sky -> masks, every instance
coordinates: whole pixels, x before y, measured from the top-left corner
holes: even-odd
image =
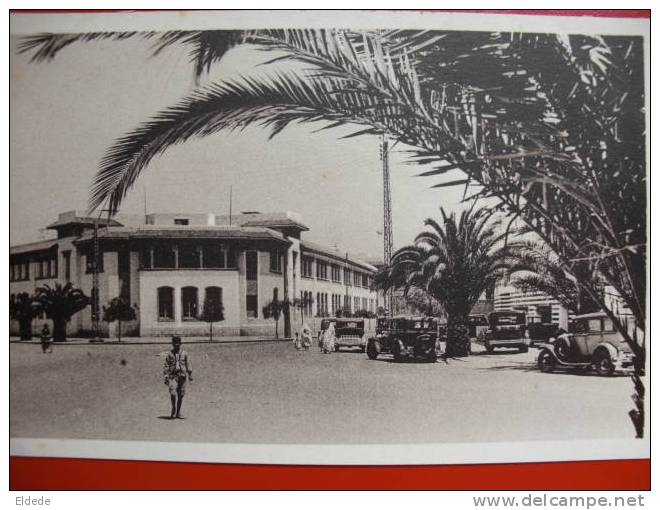
[[[151,43],[139,39],[73,44],[62,51],[50,62],[30,64],[28,56],[16,54],[17,37],[10,37],[10,245],[29,242],[54,235],[43,227],[56,220],[58,212],[87,209],[90,187],[102,156],[115,140],[163,108],[173,105],[196,89],[192,65],[185,46],[172,47],[155,57],[151,55]],[[382,168],[379,156],[379,138],[371,136],[340,139],[357,128],[344,127],[315,132],[322,124],[294,125],[268,141],[269,130],[253,126],[240,132],[222,132],[172,147],[151,162],[121,206],[122,213],[155,212],[229,212],[229,187],[233,187],[233,211],[296,211],[310,229],[303,239],[374,257],[382,257]],[[429,188],[439,180],[414,176],[428,168],[407,163],[406,147],[398,143],[390,153],[394,249],[412,242],[427,217],[438,217],[441,205],[448,211],[461,209],[462,187],[438,190]],[[226,54],[201,84],[272,71],[259,64],[273,55],[250,47],[237,47]],[[461,176],[456,172],[442,177],[443,182]]]

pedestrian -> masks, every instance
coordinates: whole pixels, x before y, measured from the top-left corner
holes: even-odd
[[[333,322],[330,322],[327,328],[324,333],[323,338],[323,353],[327,354],[333,352],[335,348],[335,326]]]
[[[172,339],[172,350],[168,352],[165,361],[163,370],[164,378],[164,382],[168,387],[171,400],[171,418],[184,418],[181,414],[181,408],[188,380],[192,382],[192,369],[189,357],[186,351],[181,348],[181,338],[175,335]]]
[[[302,345],[303,349],[306,351],[310,349],[312,341],[312,332],[307,323],[304,323],[301,329]]]
[[[293,341],[294,342],[294,346],[297,351],[300,351],[302,347],[301,342],[301,340],[298,332],[295,332],[295,337]]]
[[[52,345],[50,331],[48,325],[44,324],[40,335],[42,351],[44,353],[52,353]]]
[[[321,353],[323,353],[323,348],[324,338],[325,332],[327,328],[324,328],[324,325],[328,325],[323,323],[325,322],[323,320],[318,334],[318,346]]]

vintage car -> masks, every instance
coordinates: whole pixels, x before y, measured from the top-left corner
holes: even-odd
[[[376,359],[380,354],[391,353],[395,361],[401,361],[405,359],[422,359],[435,362],[441,350],[439,342],[437,319],[430,317],[401,316],[392,318],[379,318],[375,336],[369,338],[366,351],[369,359]]]
[[[470,339],[476,339],[482,341],[488,328],[488,318],[484,315],[471,315],[468,317],[468,321],[469,335]]]
[[[326,330],[330,322],[335,323],[335,351],[339,351],[341,347],[354,348],[358,348],[365,353],[369,332],[365,330],[365,319],[361,318],[328,318],[321,321],[321,330]]]
[[[513,311],[500,311],[490,313],[488,317],[489,326],[485,333],[484,340],[484,345],[488,353],[492,353],[494,349],[500,347],[513,348],[517,348],[522,352],[527,352],[530,344],[530,339],[527,332],[526,317],[525,313]]]
[[[559,324],[550,323],[534,322],[527,325],[527,327],[531,345],[546,343],[552,338],[557,336],[559,329]]]
[[[621,370],[633,367],[633,358],[632,351],[619,332],[615,330],[612,322],[604,312],[596,312],[575,317],[573,333],[562,333],[556,338],[552,338],[548,344],[543,345],[538,355],[537,364],[541,371],[550,372],[557,368],[572,369],[594,369],[599,375],[606,376],[612,375],[615,370]]]

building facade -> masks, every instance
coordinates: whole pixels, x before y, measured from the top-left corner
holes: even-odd
[[[567,330],[568,328],[569,315],[568,310],[555,299],[541,292],[523,292],[511,286],[506,286],[496,286],[494,298],[494,311],[507,311],[512,310],[525,312],[527,317],[527,322],[540,322],[556,324]]]
[[[136,336],[205,336],[209,326],[198,319],[207,298],[222,301],[225,320],[214,325],[214,335],[272,335],[275,331],[275,321],[264,318],[263,307],[273,299],[299,302],[300,306],[291,310],[291,321],[308,317],[335,315],[340,308],[349,312],[377,311],[378,295],[371,288],[375,267],[348,254],[302,241],[302,233],[308,230],[297,214],[289,212],[267,214],[248,212],[230,217],[212,214],[151,214],[144,216],[118,215],[115,220],[105,221],[69,212],[59,215],[58,221],[46,227],[57,232],[57,238],[10,247],[10,293],[26,292],[32,294],[41,286],[70,282],[88,296],[92,296],[96,274],[100,309],[116,296],[135,306],[138,319],[122,326],[122,334]],[[73,316],[66,333],[71,336],[91,336],[93,331],[93,306]],[[102,336],[114,335],[116,326],[99,322]],[[33,331],[37,331],[46,319],[40,316],[33,323]],[[11,321],[11,335],[18,332],[18,322]]]

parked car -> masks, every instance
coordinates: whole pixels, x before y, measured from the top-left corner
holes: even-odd
[[[375,336],[369,338],[366,351],[369,359],[376,359],[380,354],[391,353],[396,361],[401,361],[405,359],[422,359],[435,362],[441,350],[439,343],[437,319],[429,317],[402,316],[391,318],[379,318],[377,325],[377,331]]]
[[[326,330],[330,322],[335,323],[335,351],[339,351],[341,347],[358,348],[365,353],[368,337],[374,332],[365,331],[365,319],[361,318],[329,318],[322,320],[321,326],[322,330]]]
[[[532,345],[549,342],[550,338],[555,338],[557,335],[560,328],[558,324],[536,322],[528,324],[527,328],[531,344]]]
[[[513,311],[499,311],[490,313],[488,317],[489,326],[485,334],[484,344],[487,352],[492,353],[495,348],[503,347],[512,348],[517,348],[522,352],[528,352],[530,341],[527,330],[525,313]]]
[[[475,339],[483,341],[486,332],[488,328],[488,318],[484,315],[469,315],[468,320],[469,335],[470,339]]]
[[[629,346],[604,312],[596,312],[575,317],[574,324],[574,333],[563,333],[543,346],[538,355],[537,364],[541,371],[550,372],[557,368],[572,369],[578,368],[587,369],[594,369],[599,375],[606,376],[612,375],[616,370],[622,370],[633,367],[633,355]]]

